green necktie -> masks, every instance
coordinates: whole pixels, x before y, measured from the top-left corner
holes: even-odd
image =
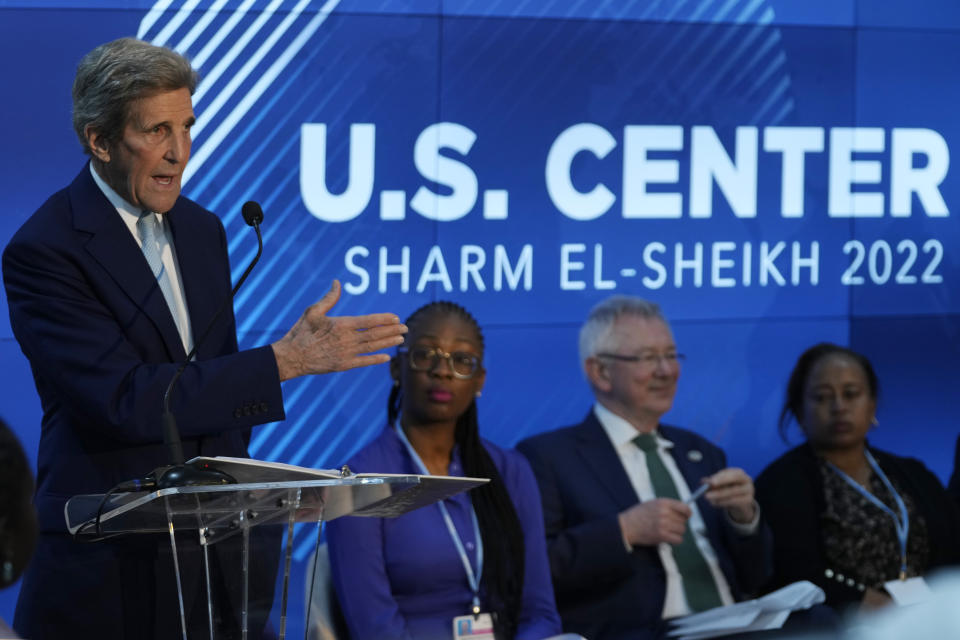
[[[700,611],[723,605],[710,569],[695,541],[688,522],[681,544],[673,546],[672,550],[681,578],[688,605],[694,611]],[[679,493],[672,477],[658,454],[656,436],[651,433],[637,435],[633,440],[634,444],[644,451],[651,483],[656,497],[680,500]]]

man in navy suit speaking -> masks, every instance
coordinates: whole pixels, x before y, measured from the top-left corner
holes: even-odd
[[[743,470],[727,467],[724,452],[697,434],[660,423],[660,418],[672,407],[682,359],[668,324],[657,305],[635,297],[615,296],[595,306],[580,333],[580,358],[597,402],[581,424],[530,437],[517,446],[531,461],[542,495],[549,555],[558,607],[565,631],[579,633],[592,640],[662,637],[669,618],[734,602],[756,590],[767,576],[770,539],[768,530],[762,525],[751,479]],[[697,498],[697,489],[705,484],[707,491]]]
[[[187,60],[175,52],[133,39],[120,39],[95,48],[79,63],[73,89],[73,125],[90,161],[69,186],[50,197],[23,225],[4,250],[2,264],[13,332],[30,363],[43,409],[36,501],[41,530],[36,556],[24,577],[15,622],[18,632],[28,638],[180,638],[180,625],[169,541],[157,536],[131,536],[93,545],[76,542],[65,531],[64,504],[73,494],[101,493],[171,462],[161,430],[162,397],[176,370],[197,343],[198,352],[184,371],[170,403],[183,437],[184,456],[245,456],[251,426],[284,419],[282,380],[386,362],[388,355],[372,353],[399,344],[406,329],[392,313],[333,318],[326,315],[340,296],[337,282],[319,302],[309,307],[285,336],[269,345],[239,352],[232,305],[219,317],[216,310],[230,297],[231,285],[225,231],[218,217],[180,195],[181,178],[191,151],[192,97],[198,77]],[[199,573],[184,579],[187,626],[207,631],[206,602]],[[235,585],[239,563],[224,557],[214,544],[213,580]],[[251,581],[251,601],[271,599],[275,566],[262,568],[260,582]],[[218,637],[233,637],[227,601],[217,611]],[[266,620],[255,611],[252,629]]]

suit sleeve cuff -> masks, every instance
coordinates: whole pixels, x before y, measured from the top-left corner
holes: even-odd
[[[760,514],[760,505],[754,500],[755,512],[754,518],[749,523],[738,523],[731,518],[728,512],[724,511],[726,520],[733,530],[738,534],[742,536],[749,536],[754,534],[759,530]]]

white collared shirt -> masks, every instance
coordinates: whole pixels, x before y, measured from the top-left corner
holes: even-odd
[[[186,354],[193,349],[192,329],[183,289],[171,231],[163,215],[156,213],[161,232],[158,236],[161,260],[168,275],[174,295],[174,307],[171,311]],[[95,182],[117,211],[138,245],[142,250],[142,242],[136,227],[142,211],[126,201],[118,194],[98,175],[91,162],[89,168]]]
[[[650,478],[645,453],[632,442],[639,433],[630,423],[597,402],[594,406],[594,413],[610,439],[640,501],[645,502],[656,499]],[[659,543],[657,548],[666,576],[666,587],[662,618],[667,619],[692,613],[685,596],[681,577],[669,543]],[[734,603],[730,588],[719,566],[716,554],[711,546],[705,526],[697,505],[689,504],[692,514],[687,523],[715,581],[723,604],[729,605]],[[666,452],[674,445],[655,431],[658,447],[657,453],[674,481],[681,501],[690,497],[690,491],[672,456]]]

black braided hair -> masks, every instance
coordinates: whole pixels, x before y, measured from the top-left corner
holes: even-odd
[[[465,476],[489,478],[490,482],[471,490],[471,499],[477,517],[484,549],[483,582],[490,607],[494,613],[495,635],[498,640],[513,640],[517,630],[522,600],[522,590],[524,582],[524,544],[522,527],[501,475],[479,437],[477,405],[474,399],[464,414],[458,417],[455,432],[455,442],[459,446]],[[408,336],[414,336],[418,325],[428,318],[439,316],[456,316],[474,328],[482,351],[483,347],[483,335],[475,318],[462,306],[446,301],[436,301],[420,307],[404,322],[409,328]],[[395,424],[401,408],[400,386],[393,386],[388,401],[388,419],[390,424]]]

